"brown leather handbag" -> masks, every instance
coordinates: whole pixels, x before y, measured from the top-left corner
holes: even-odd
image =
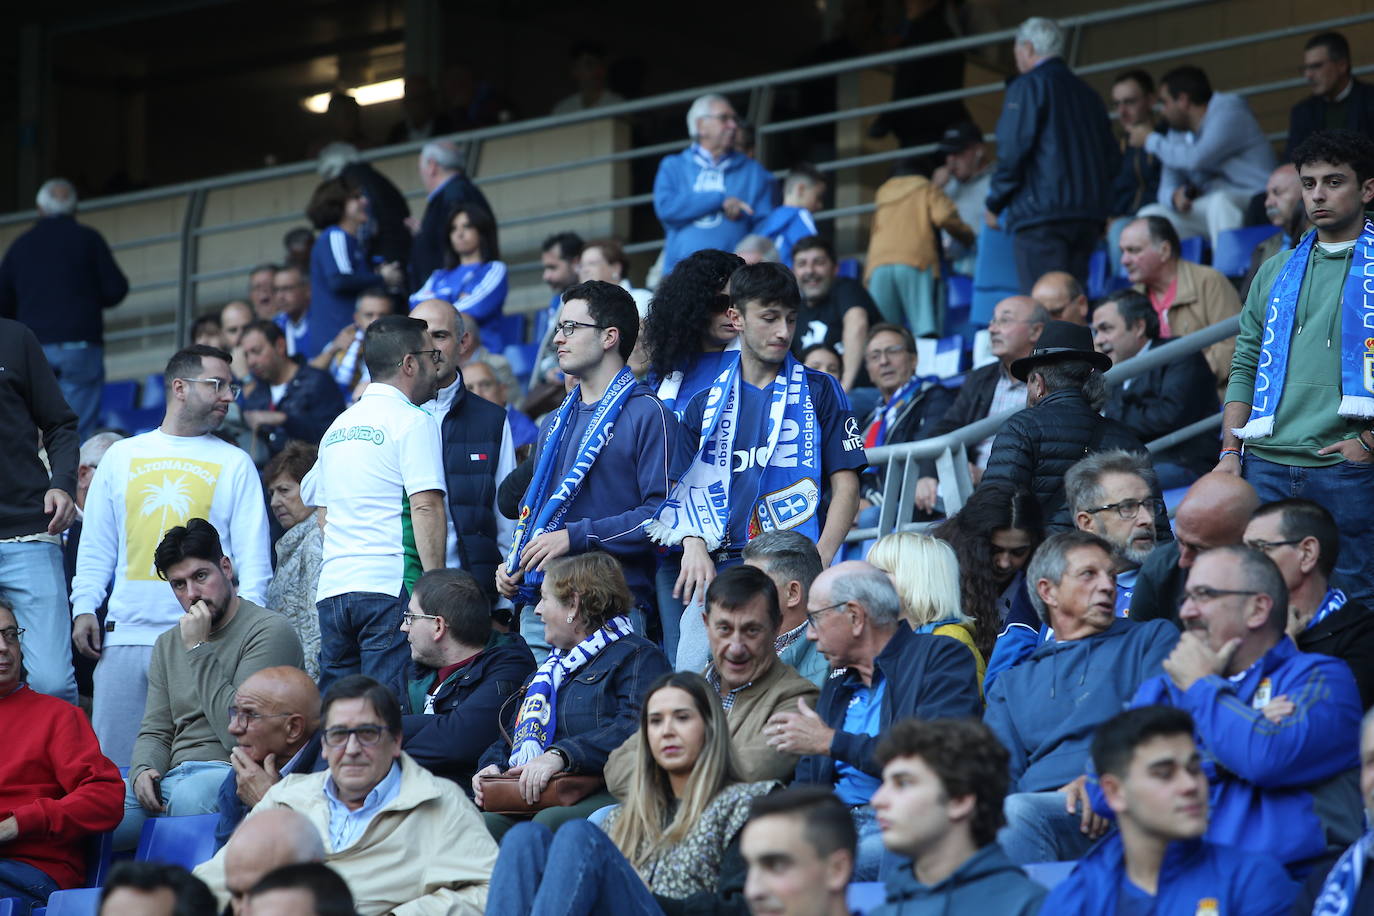
[[[518,775],[483,776],[479,778],[483,796],[482,809],[487,812],[517,817],[529,817],[546,808],[570,806],[576,804],[604,787],[604,780],[598,776],[560,773],[554,775],[541,793],[537,802],[532,805],[526,802],[520,792]]]

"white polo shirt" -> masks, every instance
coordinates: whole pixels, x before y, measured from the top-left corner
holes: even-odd
[[[302,499],[309,505],[327,508],[322,562],[316,601],[356,591],[399,596],[403,584],[418,577],[421,569],[409,512],[409,498],[420,491],[445,490],[439,429],[428,414],[392,385],[373,381],[360,399],[336,418],[321,440],[318,461],[302,483]]]

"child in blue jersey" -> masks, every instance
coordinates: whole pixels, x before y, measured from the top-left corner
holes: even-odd
[[[477,204],[464,202],[454,209],[448,221],[449,241],[443,268],[434,271],[421,288],[410,296],[411,308],[429,299],[442,299],[451,303],[480,329],[483,343],[490,351],[499,353],[506,344],[518,341],[504,341],[494,325],[501,316],[508,289],[507,267],[500,259],[496,224],[489,211]]]
[[[799,239],[818,234],[812,214],[821,208],[827,185],[821,173],[809,164],[801,164],[791,170],[783,184],[783,205],[773,210],[754,231],[771,241],[777,250],[781,263],[792,267],[792,247]]]

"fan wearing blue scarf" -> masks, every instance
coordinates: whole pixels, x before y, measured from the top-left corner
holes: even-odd
[[[672,465],[673,489],[648,526],[649,537],[663,545],[683,545],[682,569],[673,594],[689,606],[700,601],[719,564],[733,566],[747,541],[762,531],[796,529],[817,543],[823,563],[828,564],[853,521],[858,501],[858,472],[867,464],[857,424],[830,377],[802,366],[790,354],[801,295],[794,276],[780,264],[764,263],[739,268],[730,280],[731,315],[740,333],[740,351],[726,353],[710,386],[693,397],[686,410]],[[822,503],[829,497],[828,510],[822,514]]]
[[[1374,596],[1374,375],[1374,225],[1364,211],[1374,200],[1374,141],[1346,129],[1314,131],[1295,151],[1307,216],[1313,227],[1291,252],[1281,252],[1259,268],[1242,313],[1223,416],[1223,445],[1216,470],[1245,476],[1264,502],[1295,496],[1313,499],[1334,515],[1343,540],[1333,580],[1353,597],[1369,602]]]
[[[533,605],[546,564],[560,556],[601,549],[617,557],[640,607],[653,608],[651,583],[656,554],[643,529],[667,492],[667,450],[676,426],[671,414],[625,366],[638,335],[638,310],[628,292],[614,284],[590,280],[566,290],[553,339],[560,370],[581,380],[546,422],[537,445],[534,474],[521,503],[515,534],[504,564],[496,570],[497,589],[523,606]],[[542,625],[528,612],[522,618],[522,631],[540,658],[543,645]]]

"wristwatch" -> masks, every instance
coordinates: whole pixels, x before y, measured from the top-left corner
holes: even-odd
[[[571,769],[571,761],[569,755],[563,750],[555,746],[550,748],[550,752],[559,757],[563,762],[562,770],[567,771]]]

